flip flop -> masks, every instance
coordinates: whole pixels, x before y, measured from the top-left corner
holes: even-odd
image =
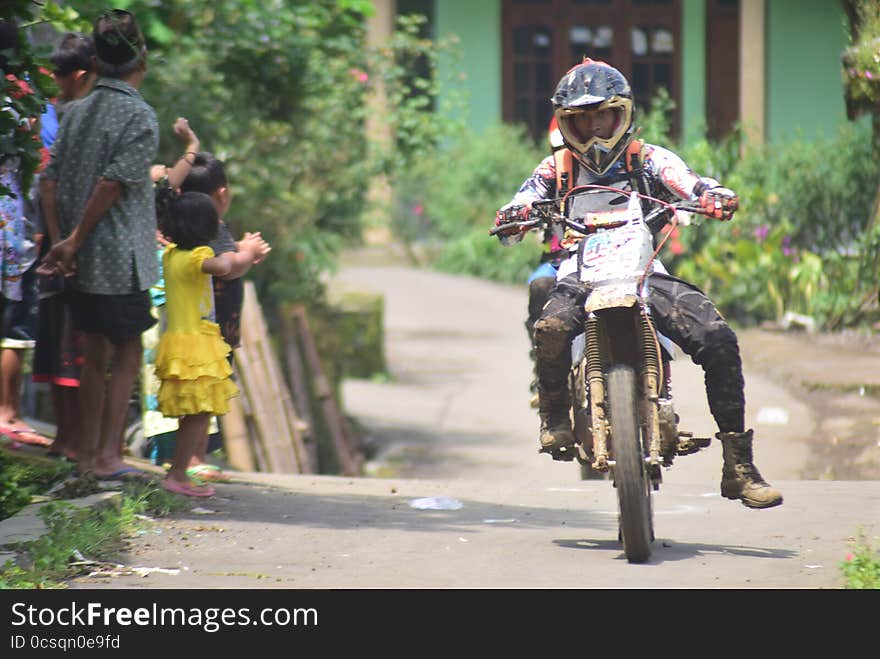
[[[126,466],[109,474],[103,475],[95,475],[96,479],[101,481],[124,480],[128,479],[145,480],[150,480],[151,476],[149,473],[131,466]]]
[[[218,466],[205,463],[202,463],[191,467],[187,469],[187,474],[192,478],[203,481],[228,482],[231,480],[229,475]]]
[[[22,428],[0,427],[0,434],[15,442],[32,445],[41,446],[49,446],[55,441],[41,435],[34,428]]]
[[[170,492],[191,497],[209,497],[215,494],[214,488],[209,485],[184,484],[166,478],[160,481],[161,487]]]

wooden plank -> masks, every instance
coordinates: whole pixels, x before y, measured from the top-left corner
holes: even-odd
[[[219,417],[227,460],[232,467],[241,471],[254,471],[256,466],[247,429],[247,424],[245,416],[243,403],[240,395],[229,400],[229,411],[224,415]]]
[[[242,347],[241,351],[243,359],[242,380],[246,383],[252,411],[251,419],[267,463],[267,471],[275,473],[284,473],[286,466],[284,456],[279,454],[277,438],[278,434],[272,426],[272,414],[268,406],[272,400],[264,386],[264,366],[262,362],[263,357],[258,345],[259,338],[254,329],[256,311],[249,296],[245,293],[242,309],[241,338]]]
[[[259,346],[265,370],[265,383],[271,395],[271,405],[277,424],[286,428],[286,433],[290,437],[296,473],[313,473],[308,464],[308,460],[302,436],[303,422],[296,413],[290,392],[280,370],[277,356],[266,326],[253,282],[245,282],[245,296],[250,296],[257,311],[252,328],[259,338]]]
[[[274,451],[267,443],[265,438],[272,435],[265,426],[266,413],[261,403],[262,395],[259,389],[259,378],[256,372],[254,360],[251,356],[252,346],[245,339],[246,331],[242,330],[242,346],[236,350],[236,362],[239,366],[240,386],[247,399],[250,410],[250,417],[254,427],[254,432],[252,436],[255,455],[262,471],[271,472],[278,472],[278,466]]]
[[[280,387],[280,375],[277,371],[277,360],[274,354],[253,283],[245,282],[242,315],[242,341],[248,343],[256,378],[251,382],[256,414],[255,419],[258,423],[263,444],[272,455],[274,471],[281,473],[299,473],[302,462],[297,454],[296,430],[290,426],[289,415],[292,411],[285,408],[285,398],[289,401],[289,392],[284,393]]]
[[[302,358],[296,335],[295,321],[286,315],[282,320],[284,341],[284,351],[290,385],[294,400],[294,404],[308,428],[304,430],[303,442],[308,465],[311,473],[315,473],[318,469],[318,460],[317,445],[314,432],[314,421],[311,411],[311,405],[308,393],[307,382],[307,374]]]
[[[296,319],[307,362],[311,371],[316,395],[321,402],[324,416],[331,436],[331,440],[339,462],[343,475],[354,476],[359,474],[357,463],[346,440],[342,419],[331,387],[322,365],[309,325],[305,310],[301,305],[294,305],[291,310]]]
[[[263,449],[253,419],[253,411],[247,389],[242,379],[241,372],[246,366],[244,354],[240,348],[234,351],[235,367],[238,378],[237,383],[240,389],[240,395],[236,398],[240,401],[248,437],[248,445],[256,463],[256,469],[263,472],[268,471],[268,466],[264,450]]]

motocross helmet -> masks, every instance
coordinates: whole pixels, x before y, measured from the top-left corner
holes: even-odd
[[[633,136],[633,95],[627,79],[615,68],[603,62],[585,58],[582,63],[569,70],[559,82],[552,98],[554,114],[565,145],[587,169],[598,175],[604,174],[626,149]],[[591,135],[581,135],[575,126],[574,118],[586,110],[610,109],[614,110],[616,117],[612,135],[607,138]]]

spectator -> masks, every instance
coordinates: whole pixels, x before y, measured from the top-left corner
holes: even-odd
[[[40,191],[47,225],[57,221],[62,240],[53,246],[43,261],[45,269],[73,279],[72,305],[74,326],[83,333],[84,359],[79,390],[78,461],[79,473],[92,473],[99,478],[117,478],[142,473],[122,462],[122,434],[132,390],[141,363],[141,334],[156,322],[150,312],[149,288],[159,278],[155,255],[156,219],[150,167],[157,153],[158,127],[155,113],[138,92],[146,73],[147,53],[143,36],[132,13],[112,9],[96,19],[93,32],[98,78],[92,92],[70,109],[60,127],[49,165],[41,178]]]
[[[213,278],[214,301],[216,316],[223,338],[233,350],[240,346],[241,313],[243,302],[243,277],[253,265],[260,263],[271,251],[271,247],[261,236],[260,232],[246,232],[240,241],[236,242],[225,218],[231,203],[232,192],[226,175],[224,163],[208,152],[200,152],[196,156],[190,172],[181,185],[181,191],[193,191],[208,194],[213,201],[220,218],[218,234],[209,244],[216,254],[229,254],[232,261],[232,268],[228,274]],[[207,480],[218,481],[228,480],[228,475],[216,466],[208,463],[209,437],[206,436],[195,452],[189,470],[191,476]],[[231,365],[233,356],[230,351],[229,358]]]
[[[21,266],[24,270],[21,279],[21,300],[7,302],[0,319],[0,433],[13,441],[34,445],[48,446],[53,442],[25,423],[21,412],[22,377],[26,351],[35,347],[38,304],[36,273],[39,247],[42,240],[42,231],[37,228],[38,220],[34,215],[31,199],[23,199],[23,219],[24,233],[22,245]]]
[[[187,472],[196,447],[207,440],[209,420],[212,414],[222,415],[228,411],[228,399],[239,392],[231,380],[231,368],[226,358],[230,350],[214,320],[214,306],[211,276],[226,276],[232,268],[232,260],[227,253],[216,257],[208,244],[218,233],[218,214],[210,197],[202,193],[190,192],[180,194],[167,187],[160,191],[159,220],[162,232],[171,242],[163,253],[163,270],[166,278],[167,330],[163,333],[157,350],[156,373],[161,381],[157,408],[166,416],[180,418],[171,467],[161,485],[169,491],[193,497],[213,496],[214,490],[210,485],[193,482]]]
[[[174,452],[174,439],[178,426],[177,419],[163,416],[158,410],[158,393],[160,384],[155,372],[155,356],[160,337],[166,326],[165,307],[165,287],[161,263],[163,251],[169,242],[157,232],[157,258],[159,265],[159,281],[150,289],[154,315],[157,319],[157,324],[145,332],[141,339],[144,347],[141,375],[141,423],[146,447],[153,462],[161,466]],[[183,180],[190,171],[201,143],[185,118],[179,117],[173,125],[173,132],[183,142],[184,152],[173,166],[155,165],[151,168],[151,179],[157,187],[157,196],[166,187],[177,190]],[[212,420],[212,425],[216,427],[216,420]]]
[[[5,316],[5,309],[11,303],[21,301],[23,292],[22,277],[26,267],[25,192],[22,188],[21,158],[16,154],[4,153],[0,158],[0,209],[0,317]],[[18,88],[12,95],[32,93],[27,83],[3,53],[10,52],[16,54],[21,50],[17,24],[3,19],[0,23],[0,69],[5,77]],[[22,116],[15,110],[13,98],[0,96],[0,114],[12,119],[12,131],[32,129],[35,118]],[[6,435],[20,440],[17,433],[10,432]],[[0,136],[6,141],[11,135]],[[8,419],[0,419],[0,425]],[[7,411],[2,416],[9,417]]]
[[[70,286],[61,275],[41,275],[37,277],[39,303],[37,317],[37,329],[33,360],[33,382],[49,383],[56,431],[49,453],[72,460],[77,460],[76,431],[78,388],[82,361],[82,335],[73,328],[69,300]],[[72,106],[91,91],[96,78],[94,67],[94,41],[90,35],[68,32],[59,41],[49,59],[53,66],[52,74],[59,91],[57,99],[47,107],[41,122],[41,135],[45,149],[51,148],[57,135],[58,123]],[[39,192],[34,195],[34,204],[44,238],[41,245],[41,257],[60,239],[57,223],[47,227],[39,212]]]

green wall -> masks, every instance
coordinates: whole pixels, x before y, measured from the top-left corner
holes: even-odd
[[[767,0],[766,87],[766,141],[772,142],[802,134],[805,139],[833,135],[846,120],[841,73],[841,55],[848,42],[843,11],[837,0]]]
[[[837,0],[766,0],[766,137],[769,142],[802,134],[806,138],[833,135],[846,120],[842,91],[840,57],[847,41],[843,12]],[[440,59],[441,103],[451,103],[462,108],[464,120],[470,128],[479,131],[500,120],[502,114],[501,85],[501,0],[436,0],[435,33],[439,39],[454,33],[460,41],[453,53]],[[702,134],[705,127],[705,29],[706,13],[704,0],[683,0],[681,117],[685,140]]]
[[[463,94],[465,120],[467,125],[475,131],[480,131],[502,119],[501,84],[502,71],[501,64],[501,0],[472,0],[468,2],[436,0],[436,37],[442,39],[452,34],[457,36],[460,42],[456,47],[456,52],[442,58],[440,63],[441,107],[446,103],[458,104],[457,97]],[[457,76],[461,72],[465,72],[463,79]]]
[[[701,137],[705,134],[706,118],[706,87],[705,83],[706,73],[706,48],[705,27],[706,17],[705,0],[682,0],[682,82],[681,115],[682,137],[685,141]]]

